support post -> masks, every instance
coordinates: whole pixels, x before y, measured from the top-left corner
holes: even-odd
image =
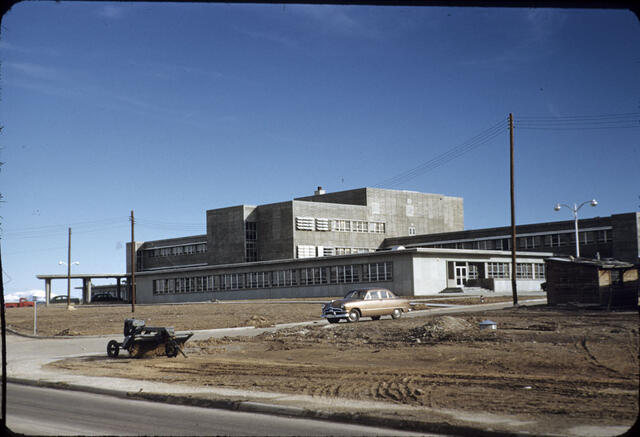
[[[45,279],[45,306],[49,307],[49,302],[51,298],[51,279]]]
[[[91,278],[84,278],[83,281],[83,295],[82,297],[83,303],[90,303],[91,301],[91,291],[92,285]]]

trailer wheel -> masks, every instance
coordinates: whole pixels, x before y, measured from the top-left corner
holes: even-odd
[[[119,354],[119,343],[115,340],[110,340],[107,346],[107,353],[109,357],[113,358],[117,358]]]
[[[174,341],[170,341],[172,342],[168,342],[165,346],[165,352],[167,357],[170,358],[176,357],[178,353],[178,348]]]

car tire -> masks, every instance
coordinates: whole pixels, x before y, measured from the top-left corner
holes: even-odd
[[[328,322],[332,324],[337,323],[339,323],[340,319],[336,318],[327,318]]]
[[[360,318],[360,314],[359,310],[355,309],[354,309],[350,311],[348,315],[348,321],[352,323],[354,323],[358,322]]]
[[[117,358],[119,354],[119,344],[116,340],[112,340],[108,342],[107,349],[107,353],[110,358]]]
[[[391,317],[394,319],[398,319],[402,316],[402,312],[401,310],[396,308],[396,310],[395,308],[391,314]]]
[[[371,316],[371,319],[375,321],[380,320],[381,316],[379,315],[375,316]]]

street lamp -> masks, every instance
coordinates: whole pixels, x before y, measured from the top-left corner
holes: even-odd
[[[593,207],[597,206],[598,202],[594,199],[584,202],[579,205],[574,204],[572,208],[569,205],[557,203],[554,207],[555,211],[560,211],[561,207],[565,207],[569,209],[573,212],[574,217],[575,229],[576,256],[578,258],[580,257],[579,244],[578,221],[578,211],[583,205],[589,204]]]
[[[71,266],[74,265],[79,265],[78,261],[67,263],[63,261],[59,261],[58,265],[63,265],[67,266],[67,281],[68,285],[67,290],[68,291],[67,296],[67,308],[71,307],[70,306],[70,286]]]

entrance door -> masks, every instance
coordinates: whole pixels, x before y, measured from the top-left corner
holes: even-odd
[[[456,265],[455,270],[456,286],[460,287],[464,286],[464,281],[467,280],[467,269],[466,265]]]

